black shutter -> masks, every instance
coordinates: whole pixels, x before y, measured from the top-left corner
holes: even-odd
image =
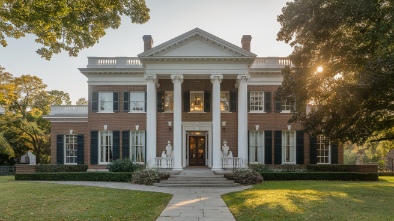
[[[98,164],[98,131],[91,131],[90,144],[90,149],[91,147],[90,154],[90,163],[93,164]]]
[[[120,131],[113,131],[113,160],[116,160],[120,158]]]
[[[269,113],[270,111],[271,113],[271,107],[272,93],[270,92],[265,92],[265,98],[264,96],[265,102],[265,108],[264,106],[265,112]]]
[[[211,100],[210,92],[204,92],[204,112],[210,112]]]
[[[277,91],[275,94],[275,112],[281,112],[282,110],[281,100],[280,100]]]
[[[92,92],[92,96],[91,107],[91,111],[93,112],[97,112],[98,110],[98,92]]]
[[[274,131],[274,164],[282,164],[282,131]]]
[[[57,139],[56,143],[57,141],[56,156],[56,163],[59,164],[64,164],[64,135],[60,134],[57,135]]]
[[[237,112],[237,93],[235,92],[230,92],[230,112]]]
[[[338,164],[338,145],[336,144],[331,144],[331,164]]]
[[[296,164],[304,164],[304,131],[296,131]]]
[[[125,159],[129,159],[130,157],[130,148],[129,144],[130,140],[130,131],[122,131],[122,158]]]
[[[113,110],[114,112],[118,112],[119,110],[119,92],[113,92]]]
[[[310,159],[309,163],[312,164],[317,164],[317,137],[315,136],[310,136]]]
[[[77,164],[84,164],[84,135],[82,134],[78,134],[77,137]]]
[[[264,146],[265,150],[264,157],[265,155],[264,163],[267,164],[272,164],[272,131],[264,131]]]
[[[248,90],[247,95],[247,111],[250,112],[250,93]]]
[[[125,112],[129,112],[129,106],[130,108],[129,101],[130,100],[129,97],[130,93],[127,91],[128,92],[124,92],[123,95],[123,111]]]
[[[144,100],[145,108],[145,112],[147,112],[147,92],[145,92],[144,95]]]
[[[166,92],[162,91],[159,91],[157,94],[157,112],[164,112],[164,96],[165,94],[164,93]]]
[[[184,112],[190,112],[190,92],[188,91],[183,93],[184,108]]]

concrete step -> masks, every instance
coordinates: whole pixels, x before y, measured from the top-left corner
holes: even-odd
[[[169,180],[178,181],[226,181],[227,179],[223,177],[178,177],[180,176],[174,177],[171,176],[167,179]]]
[[[175,183],[165,183],[159,182],[161,183],[156,183],[152,184],[155,186],[162,187],[235,187],[241,185],[237,183],[217,183],[219,184],[211,183],[205,183],[201,184],[193,183],[179,183],[181,184]]]
[[[204,184],[209,183],[213,183],[217,184],[224,183],[233,183],[233,181],[225,180],[193,180],[195,181],[187,180],[161,180],[160,183],[196,183],[201,184],[206,183]]]

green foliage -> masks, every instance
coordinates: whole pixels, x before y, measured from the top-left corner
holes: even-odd
[[[6,37],[17,38],[23,37],[27,34],[33,34],[37,36],[36,42],[44,46],[36,51],[42,57],[49,60],[53,54],[57,54],[64,50],[68,52],[70,56],[77,56],[81,49],[92,47],[99,39],[105,35],[105,30],[109,28],[116,29],[121,25],[121,16],[126,16],[130,18],[132,23],[137,23],[141,24],[149,21],[149,8],[146,7],[145,0],[89,1],[91,0],[65,1],[66,0],[56,1],[37,0],[33,1],[0,1],[2,9],[0,12],[0,44],[7,47]]]
[[[374,173],[373,172],[377,173],[378,171],[378,165],[372,165],[374,164],[368,165],[351,165],[331,164],[308,164],[306,167],[308,172],[370,172]]]
[[[114,161],[107,165],[107,168],[112,172],[133,172],[137,170],[145,168],[145,165],[137,164],[133,163],[130,159],[126,158],[128,159],[118,159]]]
[[[43,173],[35,173],[15,174],[15,180],[41,180],[64,181],[97,181],[118,182],[130,182],[132,174],[129,172],[74,172],[70,173],[66,172],[58,172],[52,173],[47,172]]]
[[[254,163],[256,164],[249,164],[249,168],[259,173],[268,172],[272,171],[269,165],[264,164],[260,164]]]
[[[259,183],[263,182],[263,177],[257,172],[253,170],[249,169],[238,169],[233,172],[234,173],[225,174],[224,176],[225,178],[233,180],[238,183],[245,185],[250,185]]]
[[[37,172],[86,172],[88,168],[88,166],[86,165],[64,165],[46,164],[39,164],[41,165],[37,165]]]
[[[261,175],[265,181],[282,180],[331,180],[352,181],[378,181],[378,173],[367,173],[345,172],[287,172],[285,173],[261,173]]]
[[[135,171],[132,175],[132,177],[131,182],[137,184],[149,185],[153,185],[153,183],[158,183],[160,180],[160,176],[157,170],[148,169],[144,169],[144,170]]]
[[[5,156],[3,157],[8,158],[6,160],[13,158],[15,154],[14,155],[14,151],[7,141],[4,137],[2,132],[0,132],[0,156]],[[2,165],[6,164],[6,162],[2,162],[1,157],[0,158],[0,165]]]

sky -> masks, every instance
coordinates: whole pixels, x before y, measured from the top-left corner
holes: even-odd
[[[143,35],[152,35],[155,46],[167,41],[195,28],[199,28],[236,45],[241,47],[241,41],[242,35],[252,35],[251,51],[259,57],[284,57],[289,55],[293,49],[284,42],[276,41],[276,35],[281,27],[277,21],[277,17],[288,0],[164,0],[146,0],[147,7],[150,8],[150,20],[144,24],[132,24],[129,18],[123,18],[121,26],[117,29],[108,29],[105,36],[98,41],[93,47],[80,51],[78,57],[69,57],[67,52],[53,55],[49,62],[34,52],[42,46],[34,42],[36,36],[30,35],[20,39],[7,39],[8,47],[0,47],[0,65],[14,76],[18,76],[30,74],[41,78],[47,86],[47,90],[59,90],[68,93],[73,104],[81,97],[88,98],[88,91],[87,78],[79,72],[78,68],[85,68],[88,62],[87,57],[93,56],[102,57],[114,57],[121,56],[134,57],[143,52]]]

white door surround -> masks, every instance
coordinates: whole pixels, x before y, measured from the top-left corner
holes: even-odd
[[[190,132],[202,132],[203,136],[207,137],[206,144],[207,147],[206,152],[206,156],[208,156],[206,159],[206,164],[208,167],[212,167],[212,163],[213,163],[212,159],[214,158],[212,155],[212,122],[182,122],[182,164],[183,168],[188,166],[188,161],[186,158],[186,154],[188,150],[188,142],[186,138],[186,135]],[[217,156],[217,157],[220,162],[220,156]]]

